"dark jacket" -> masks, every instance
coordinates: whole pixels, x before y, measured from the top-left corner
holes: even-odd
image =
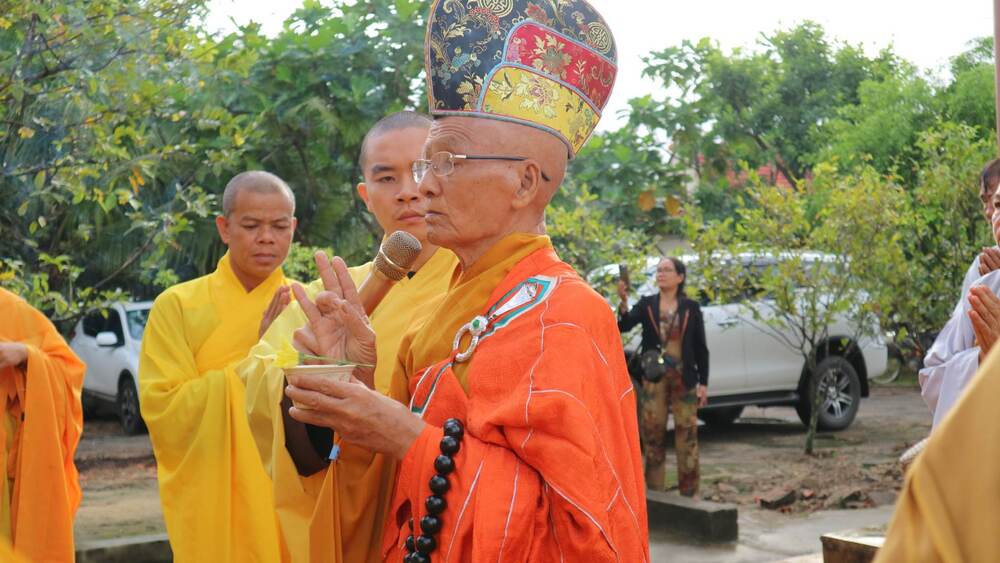
[[[685,386],[690,389],[699,383],[707,386],[709,373],[709,354],[706,342],[704,323],[699,303],[682,296],[678,300],[678,312],[683,320],[687,315],[687,326],[682,336],[683,372],[682,376]],[[618,325],[620,332],[626,332],[641,322],[642,328],[641,351],[663,348],[657,332],[659,321],[659,302],[660,296],[658,292],[653,295],[643,296],[631,310],[619,316]],[[652,322],[648,311],[652,313]]]

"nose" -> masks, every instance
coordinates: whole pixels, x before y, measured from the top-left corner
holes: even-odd
[[[259,230],[257,240],[258,244],[273,244],[276,239],[276,234],[274,229],[270,226],[265,226]]]
[[[408,203],[418,201],[422,196],[418,183],[411,177],[407,177],[402,180],[400,189],[395,196],[398,203]]]
[[[437,196],[440,194],[440,180],[434,173],[427,172],[416,186],[419,193],[423,196],[429,198]]]

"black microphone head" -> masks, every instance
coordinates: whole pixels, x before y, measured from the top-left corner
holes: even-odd
[[[419,240],[409,233],[402,231],[395,231],[382,244],[374,261],[374,268],[390,280],[397,281],[406,276],[422,250],[422,246]]]

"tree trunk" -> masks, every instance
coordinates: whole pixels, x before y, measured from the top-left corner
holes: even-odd
[[[814,442],[818,424],[818,417],[823,400],[823,398],[818,388],[819,383],[817,369],[818,364],[814,355],[811,355],[808,364],[808,372],[809,370],[807,393],[812,393],[810,414],[806,437],[805,452],[808,455],[814,455]]]

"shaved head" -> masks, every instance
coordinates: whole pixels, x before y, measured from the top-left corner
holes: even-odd
[[[432,122],[431,118],[421,113],[413,111],[400,111],[384,117],[377,122],[372,127],[366,134],[362,142],[359,158],[359,166],[364,174],[366,171],[371,143],[374,139],[392,131],[414,128],[426,130],[431,126]]]
[[[234,176],[226,186],[222,197],[223,217],[229,217],[235,208],[238,195],[244,191],[260,194],[281,193],[290,201],[293,215],[295,208],[295,196],[291,189],[280,177],[265,171],[247,171]]]

